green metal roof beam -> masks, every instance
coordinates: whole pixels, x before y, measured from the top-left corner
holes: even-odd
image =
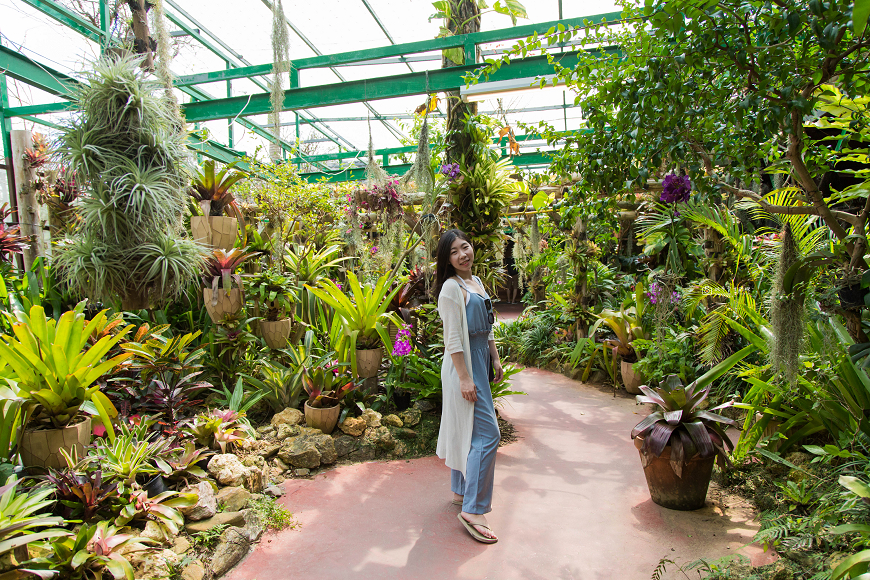
[[[103,34],[99,27],[95,26],[80,16],[61,4],[52,0],[22,0],[26,3],[58,21],[59,22],[75,30],[87,38],[102,46],[103,38]]]
[[[290,89],[284,92],[284,110],[306,109],[324,106],[421,94],[457,90],[465,85],[463,75],[476,69],[479,65],[472,64],[465,66],[347,82],[328,85]],[[184,108],[186,117],[189,122],[205,121],[247,115],[265,114],[271,110],[269,93],[186,104]],[[547,59],[557,55],[542,55],[523,59],[514,59],[490,76],[490,81],[534,77],[552,73],[553,67]],[[557,60],[568,60],[576,57],[575,51],[559,54]],[[619,53],[615,47],[590,51],[594,53]]]
[[[369,0],[362,0],[362,2],[373,18],[378,25],[381,29],[389,41],[391,45],[395,45],[396,43],[392,37],[384,24],[378,16],[368,1]],[[415,72],[409,63],[405,60],[404,56],[399,57],[409,69],[411,72]]]
[[[79,82],[65,74],[38,63],[24,55],[0,45],[0,70],[3,74],[57,96],[68,97]]]
[[[327,67],[333,65],[349,64],[383,58],[440,50],[457,47],[464,47],[466,43],[481,44],[530,36],[536,32],[540,34],[561,23],[566,26],[584,26],[584,20],[596,25],[605,21],[613,23],[621,18],[621,12],[613,12],[594,16],[552,21],[493,31],[475,33],[381,47],[370,49],[332,54],[294,60],[291,65],[298,70]],[[210,82],[261,75],[264,66],[271,70],[272,64],[238,68],[231,71],[216,71],[183,77],[183,84],[190,84],[191,77],[205,77]]]
[[[365,168],[353,168],[330,173],[318,172],[308,172],[299,174],[302,178],[311,183],[323,181],[330,182],[359,181],[365,179]],[[549,152],[535,152],[518,155],[511,158],[512,163],[517,166],[544,165],[550,163],[550,154],[556,151]],[[410,169],[411,164],[401,164],[399,165],[392,165],[385,168],[388,173],[395,175],[402,175]]]

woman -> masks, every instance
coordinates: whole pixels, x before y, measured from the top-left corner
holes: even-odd
[[[480,280],[471,274],[474,253],[468,237],[461,230],[453,229],[442,234],[437,247],[436,287],[438,292],[438,310],[444,326],[445,355],[442,366],[443,408],[436,454],[451,468],[451,487],[454,494],[453,503],[463,507],[458,517],[474,539],[484,543],[495,543],[498,539],[487,525],[485,514],[491,510],[496,452],[500,438],[489,382],[489,372],[491,364],[496,382],[501,379],[503,374],[492,332],[493,316],[492,303]]]

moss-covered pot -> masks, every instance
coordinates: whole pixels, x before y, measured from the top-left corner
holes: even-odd
[[[331,434],[337,424],[340,414],[340,406],[336,405],[332,407],[324,408],[319,408],[311,407],[306,400],[304,407],[305,413],[305,420],[308,427],[312,428],[319,429],[326,434]]]
[[[276,321],[261,321],[260,326],[261,334],[269,348],[276,349],[284,348],[288,345],[288,341],[291,329],[291,320],[288,318]]]
[[[61,448],[70,453],[75,446],[79,457],[84,457],[84,449],[90,442],[92,430],[92,419],[88,417],[78,423],[58,429],[23,430],[20,439],[20,453],[23,466],[30,468],[53,468],[58,469],[65,468],[67,464],[61,453]]]
[[[232,288],[229,293],[222,289],[218,289],[215,304],[213,304],[214,295],[211,288],[204,288],[203,295],[206,309],[212,321],[217,324],[222,322],[227,315],[234,315],[240,311],[244,305],[244,301],[240,288]]]
[[[383,357],[383,348],[379,347],[375,349],[356,349],[357,369],[359,378],[370,378],[376,376]]]
[[[704,507],[709,484],[716,455],[706,458],[696,457],[684,463],[681,476],[677,476],[670,464],[671,447],[667,445],[659,457],[653,457],[650,463],[644,468],[644,472],[653,502],[665,508],[684,511],[700,509]],[[634,441],[640,455],[643,438],[638,437]]]

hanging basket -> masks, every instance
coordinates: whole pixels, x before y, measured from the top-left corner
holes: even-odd
[[[207,288],[202,291],[206,309],[212,321],[216,324],[221,324],[227,315],[233,316],[242,310],[244,302],[240,288],[232,288],[228,294],[222,289],[217,290],[216,303],[213,304],[213,298],[215,297],[211,288]]]
[[[260,324],[261,333],[268,347],[272,349],[278,349],[285,348],[288,344],[291,328],[291,321],[288,317],[277,321],[261,321]]]
[[[191,216],[191,227],[193,238],[198,242],[211,248],[227,250],[233,248],[238,234],[238,222],[236,218],[221,216]]]

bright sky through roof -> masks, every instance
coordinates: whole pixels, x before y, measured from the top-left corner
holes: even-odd
[[[98,46],[20,0],[0,0],[0,43],[63,72],[74,73],[85,68],[86,62],[99,54]],[[271,63],[271,12],[261,0],[165,0],[165,8],[195,28],[206,28],[252,65]],[[389,41],[361,0],[284,0],[285,15],[323,55],[389,45]],[[427,19],[435,11],[428,0],[369,0],[369,4],[396,43],[431,39],[437,35],[440,21]],[[371,114],[362,103],[308,109],[314,116],[326,120],[324,130],[331,135],[338,134],[355,148],[364,149],[368,146],[368,123],[364,119]],[[172,63],[172,69],[176,76],[225,69],[225,62],[199,43],[186,37]],[[576,127],[580,120],[580,109],[572,108],[563,113],[560,109],[511,113],[507,115],[508,122],[516,127],[517,121],[536,124],[543,119],[559,127]],[[336,69],[348,80],[379,77],[410,72],[406,65],[397,63],[360,66],[347,66]],[[611,0],[562,0],[563,17],[568,18],[594,15],[619,10]],[[501,101],[506,109],[555,106],[563,104],[561,95],[524,92]],[[530,18],[517,23],[525,24],[559,19],[559,0],[524,0]],[[10,79],[10,106],[47,103],[58,99]],[[420,96],[370,101],[375,111],[384,115],[409,114],[424,100]],[[397,134],[407,134],[396,121],[390,121],[392,132],[380,122],[371,120],[371,131],[375,148],[400,146]],[[265,141],[237,124],[234,128],[235,148],[251,153]],[[305,86],[340,82],[330,69],[302,70],[300,82]],[[482,18],[482,30],[509,28],[512,24],[508,17],[488,12]],[[314,56],[314,52],[291,30],[291,59]],[[227,122],[223,120],[203,123],[217,141],[227,144]],[[233,95],[264,92],[248,79],[232,82]],[[226,97],[226,82],[200,86],[215,97]],[[440,59],[410,63],[415,71],[440,68]],[[15,118],[12,128],[26,128],[46,132],[46,128]],[[300,135],[303,140],[324,138],[306,125],[302,125]],[[295,126],[282,127],[282,136],[291,142],[296,138]],[[318,152],[335,151],[337,146],[331,142],[317,143]],[[493,111],[498,104],[491,100],[480,103],[480,112]],[[172,4],[189,14],[201,26],[188,22]],[[282,113],[282,123],[294,123],[295,113]],[[263,115],[248,118],[262,125],[267,121]],[[509,41],[485,48],[507,48],[513,43]],[[335,121],[349,116],[364,120]],[[45,119],[57,121],[58,115],[48,115]],[[169,23],[170,30],[177,30],[178,26]],[[532,148],[546,145],[536,142]],[[410,128],[411,120],[403,121]]]

